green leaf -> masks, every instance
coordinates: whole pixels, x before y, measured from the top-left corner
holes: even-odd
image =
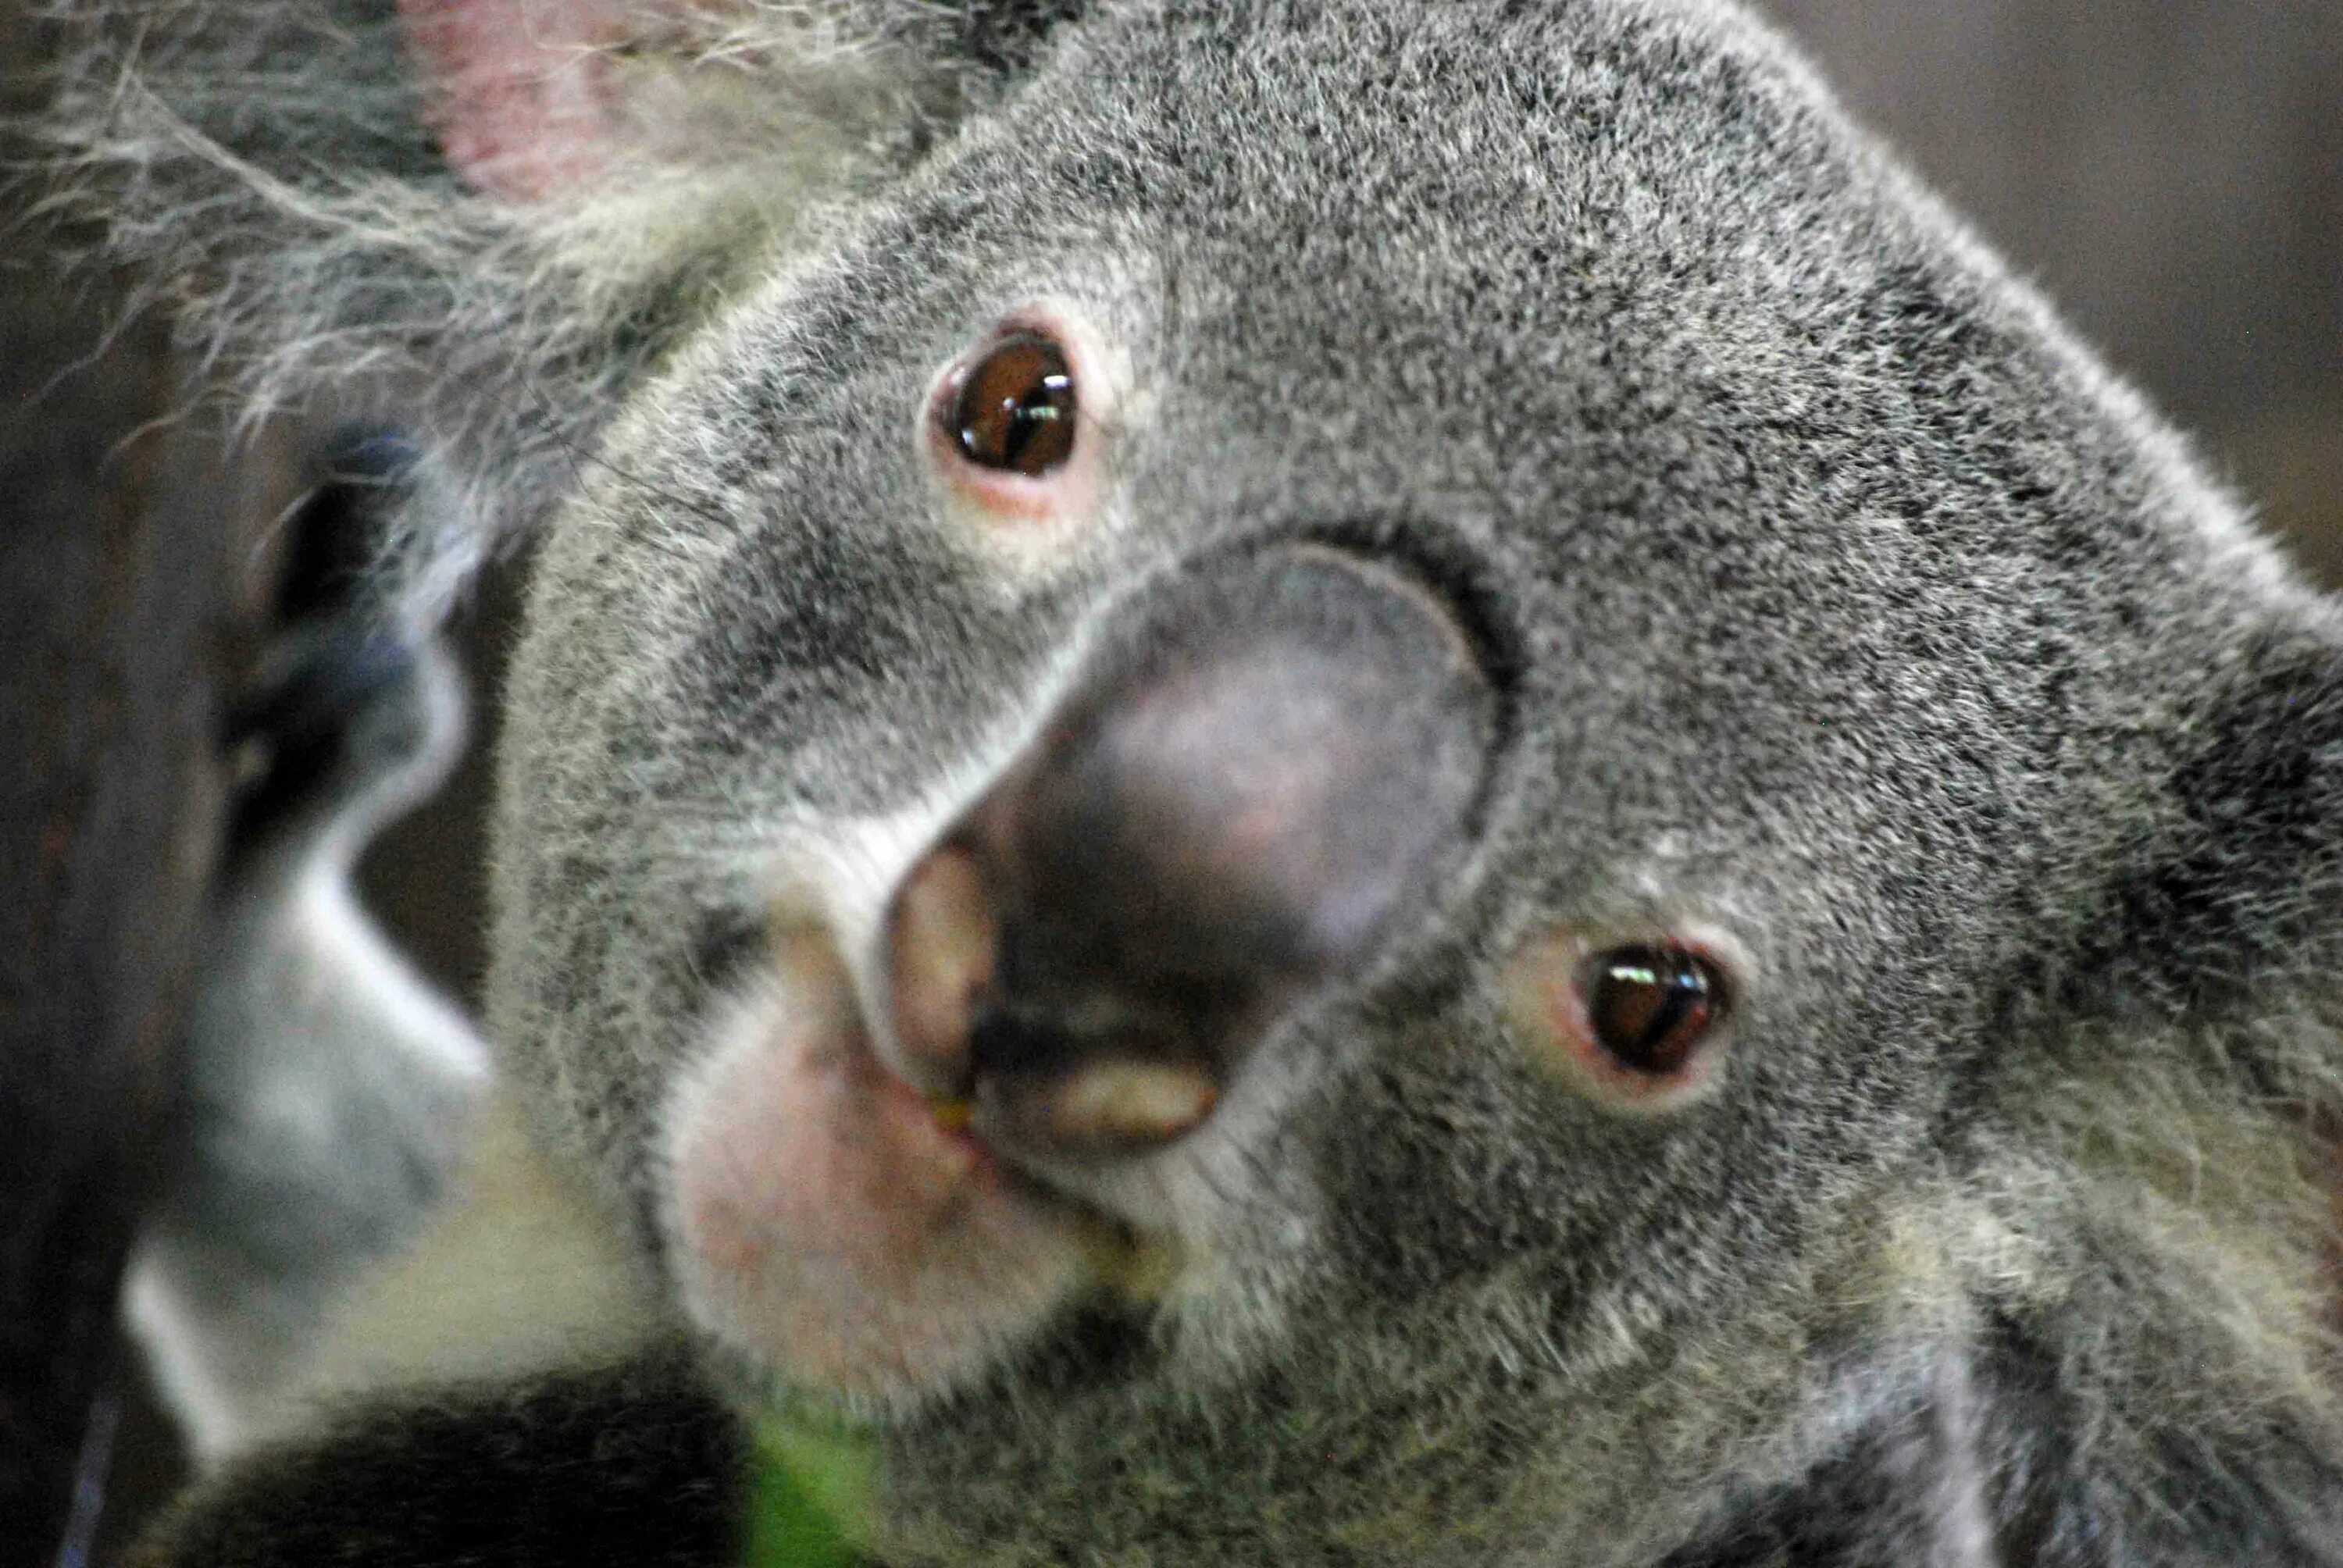
[[[861,1559],[858,1543],[867,1537],[875,1492],[875,1457],[867,1440],[841,1431],[818,1430],[777,1417],[759,1425],[756,1434],[756,1465],[750,1505],[747,1568],[853,1568]]]

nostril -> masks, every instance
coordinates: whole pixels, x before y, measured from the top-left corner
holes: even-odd
[[[1034,946],[1030,930],[997,907],[1002,891],[977,849],[949,840],[917,864],[900,889],[886,929],[890,1016],[899,1071],[950,1116],[971,1118],[980,1135],[1011,1148],[1048,1149],[1056,1156],[1104,1157],[1128,1154],[1184,1136],[1208,1116],[1221,1096],[1218,1067],[1198,1031],[1210,1032],[1211,1009],[1153,986],[1062,990],[1020,969],[1016,951]]]
[[[990,1011],[978,1019],[968,1035],[969,1068],[980,1079],[1053,1077],[1063,1072],[1078,1060],[1085,1047],[1070,1031],[1052,1023],[1002,1011]]]

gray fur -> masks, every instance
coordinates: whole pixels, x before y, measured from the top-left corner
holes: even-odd
[[[1100,1302],[965,1388],[886,1420],[888,1563],[2306,1564],[2343,1562],[2343,1449],[2326,1333],[2329,1216],[2315,1133],[2334,1102],[2343,789],[2343,630],[2151,412],[1857,129],[1773,34],[1711,0],[1101,0],[1027,54],[955,62],[950,29],[894,44],[900,110],[840,133],[855,153],[807,176],[799,141],[742,147],[611,270],[518,216],[335,133],[319,175],[351,201],[326,221],[262,188],[207,210],[150,133],[77,130],[126,243],[184,267],[271,389],[304,383],[362,316],[420,324],[387,344],[438,398],[543,396],[570,472],[494,419],[452,432],[508,516],[549,509],[509,695],[490,1030],[542,1124],[659,1250],[661,1119],[735,973],[716,960],[769,909],[774,846],[837,835],[997,769],[1075,648],[1182,561],[1241,540],[1322,536],[1413,560],[1468,603],[1500,657],[1508,726],[1470,855],[1377,967],[1290,1021],[1273,1113],[1176,1178],[1210,1212],[1210,1285],[1146,1309]],[[1078,307],[1131,361],[1131,416],[1102,430],[1119,522],[1037,569],[989,554],[939,515],[906,438],[930,377],[1001,313],[1041,295]],[[1729,931],[1751,970],[1722,1093],[1674,1116],[1623,1119],[1532,1069],[1498,1000],[1502,959],[1548,923],[1689,920]],[[628,191],[558,215],[606,241]],[[739,193],[769,157],[789,197],[770,210]]]

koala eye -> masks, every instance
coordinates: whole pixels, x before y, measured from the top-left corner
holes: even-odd
[[[1073,305],[1044,297],[1026,302],[1005,314],[933,377],[911,423],[917,461],[931,482],[938,525],[998,568],[1018,574],[1049,570],[1104,519],[1109,447],[1129,380],[1113,339]]]
[[[1607,941],[1583,928],[1561,927],[1534,934],[1510,960],[1503,976],[1508,1011],[1532,1060],[1579,1091],[1614,1111],[1661,1114],[1702,1099],[1721,1082],[1720,1067],[1739,988],[1732,941],[1723,933],[1694,939],[1658,933]]]
[[[1589,958],[1579,979],[1584,1015],[1593,1041],[1614,1063],[1634,1073],[1657,1078],[1679,1073],[1723,1019],[1729,1004],[1726,983],[1718,967],[1696,951],[1674,945],[1636,944],[1610,950]]]
[[[1025,330],[1003,338],[970,367],[946,412],[947,432],[964,458],[980,467],[1038,477],[1064,465],[1073,451],[1077,402],[1073,377],[1065,353],[1056,342],[1041,334]]]

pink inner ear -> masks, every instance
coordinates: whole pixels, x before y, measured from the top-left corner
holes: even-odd
[[[608,50],[626,38],[628,20],[640,17],[643,7],[628,0],[397,0],[410,48],[424,74],[427,111],[448,162],[483,192],[525,201],[558,196],[592,180],[620,151],[627,121]]]

